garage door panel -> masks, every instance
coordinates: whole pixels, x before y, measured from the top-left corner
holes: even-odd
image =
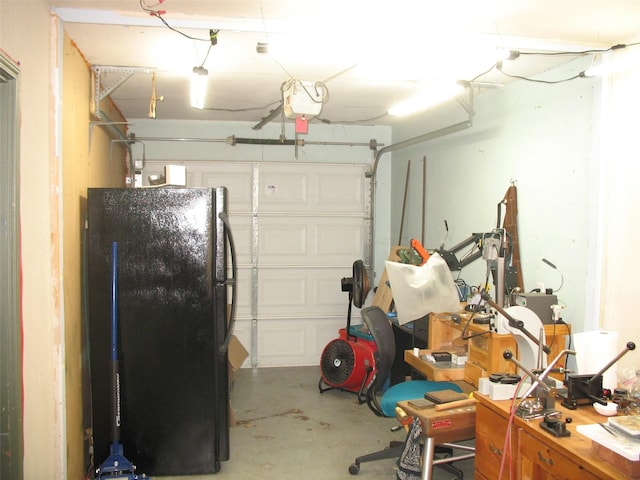
[[[346,328],[346,315],[342,318],[328,318],[309,323],[307,329],[311,331],[306,335],[315,340],[308,346],[310,357],[318,359],[318,364],[325,346],[331,341],[339,337],[339,329]],[[356,321],[355,324],[361,323]]]
[[[287,258],[291,259],[296,258],[300,259],[308,256],[308,226],[306,223],[289,219],[270,219],[259,222],[259,250],[258,254],[259,262],[265,261],[270,257],[272,262],[277,262],[281,259]]]
[[[290,317],[299,315],[310,316],[321,314],[328,315],[338,315],[347,310],[348,294],[341,291],[341,279],[344,273],[350,276],[350,270],[329,268],[325,269],[315,269],[296,268],[290,269],[282,268],[272,269],[264,267],[259,270],[258,277],[258,316],[264,316]]]
[[[243,317],[250,317],[252,313],[252,273],[251,268],[246,268],[238,267],[237,272],[237,287],[236,310],[236,315]]]
[[[309,187],[308,185],[309,177],[302,172],[298,173],[292,172],[280,172],[272,174],[261,174],[261,186],[259,200],[260,210],[282,210],[286,211],[296,207],[303,207],[309,204]]]
[[[291,321],[272,320],[268,322],[264,321],[259,323],[258,330],[259,335],[258,346],[261,356],[277,359],[281,359],[284,357],[293,357],[300,358],[304,356],[306,343],[305,338],[306,329],[301,324],[297,325]]]
[[[258,345],[260,367],[297,365],[304,366],[319,365],[322,352],[325,346],[332,340],[338,337],[338,330],[347,324],[343,318],[323,318],[289,319],[285,320],[270,318],[264,318],[258,325],[259,340]],[[318,378],[320,378],[320,370],[318,370]]]
[[[259,313],[274,312],[284,315],[288,313],[299,312],[303,311],[306,304],[309,287],[308,280],[305,275],[297,275],[300,272],[280,270],[274,271],[260,271],[259,276],[258,298],[259,304]]]
[[[326,174],[318,175],[317,183],[318,187],[317,192],[317,199],[318,203],[326,208],[329,207],[333,210],[336,209],[342,210],[346,208],[351,212],[364,212],[364,201],[363,186],[362,182],[358,182],[358,176],[348,176],[341,174]]]
[[[251,217],[243,216],[229,216],[229,221],[235,246],[236,257],[238,264],[251,264],[252,262],[253,229]]]
[[[342,258],[348,257],[352,258],[362,252],[364,229],[363,223],[355,223],[351,220],[338,223],[334,222],[319,226],[314,226],[314,232],[317,239],[315,243],[316,247],[315,254],[322,256],[329,256],[333,257],[338,256]]]
[[[253,190],[252,173],[251,169],[236,167],[236,171],[229,172],[225,171],[207,172],[202,175],[202,186],[207,187],[214,187],[223,185],[227,187],[228,195],[228,209],[229,213],[239,213],[252,212],[253,199]]]
[[[350,264],[362,255],[365,227],[363,219],[352,217],[290,217],[264,217],[259,220],[259,244],[258,261],[260,265],[326,265],[330,263],[334,265]]]
[[[340,213],[363,214],[365,210],[365,193],[363,168],[359,166],[349,166],[287,165],[286,172],[279,165],[263,165],[260,171],[260,177],[259,212],[305,212],[309,214],[326,212],[331,214]]]
[[[346,312],[348,304],[348,292],[342,292],[341,278],[351,277],[352,272],[351,269],[332,269],[317,275],[315,279],[316,285],[316,305],[323,306],[323,312],[337,312],[342,311]]]

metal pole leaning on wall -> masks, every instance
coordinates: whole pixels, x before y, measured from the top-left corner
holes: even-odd
[[[475,112],[473,110],[473,103],[474,97],[472,84],[469,87],[469,104],[468,106],[459,101],[468,114],[468,119],[464,121],[433,131],[384,147],[378,151],[373,162],[372,169],[370,174],[371,180],[371,202],[372,208],[369,237],[373,238],[375,219],[375,190],[377,170],[381,158],[384,154],[439,138],[470,128],[472,125],[472,119]],[[374,243],[373,241],[368,262],[374,270],[375,252]]]
[[[423,156],[423,174],[422,183],[423,181],[422,190],[422,198],[421,235],[421,242],[424,247],[426,240],[426,231],[425,233],[426,225],[426,194],[427,172],[427,160],[426,156]]]
[[[400,228],[398,240],[398,245],[401,245],[404,221],[407,198],[408,189],[410,177],[410,172],[411,160],[408,160],[406,174],[405,182],[403,199],[403,203],[401,215]]]

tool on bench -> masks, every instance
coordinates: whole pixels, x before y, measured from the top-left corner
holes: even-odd
[[[566,396],[562,396],[562,405],[570,409],[575,409],[580,405],[590,405],[596,402],[606,406],[607,402],[603,395],[603,373],[607,370],[628,352],[633,350],[637,347],[634,342],[628,342],[623,350],[597,373],[593,374],[569,374],[565,381],[567,389]]]
[[[459,408],[475,405],[476,401],[474,398],[466,398],[468,399],[454,401],[435,405],[434,409],[437,411],[441,411]]]
[[[426,263],[430,256],[430,255],[424,248],[420,241],[416,239],[410,239],[410,248],[403,248],[399,249],[397,253],[400,258],[400,263],[410,264],[418,266],[422,266]]]

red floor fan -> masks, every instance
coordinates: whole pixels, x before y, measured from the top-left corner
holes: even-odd
[[[320,393],[335,389],[346,391],[358,394],[358,401],[363,404],[366,400],[366,390],[374,377],[375,364],[374,353],[378,350],[372,337],[363,325],[351,325],[351,318],[352,304],[361,309],[371,286],[362,260],[358,260],[353,263],[352,272],[352,277],[342,278],[341,283],[342,291],[349,292],[349,302],[346,328],[339,329],[339,337],[327,344],[322,353],[320,362],[321,372],[321,377],[318,385]]]

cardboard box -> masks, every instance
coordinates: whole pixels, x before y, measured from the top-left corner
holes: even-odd
[[[234,374],[236,370],[238,370],[249,355],[250,354],[235,335],[231,335],[229,342],[228,348],[229,378],[229,390],[231,390],[233,386]],[[229,325],[231,320],[231,307],[230,303],[227,307],[227,325]]]
[[[246,359],[249,355],[249,353],[235,335],[232,335],[229,342],[228,351],[228,359],[230,370],[232,373],[239,369],[243,364]]]
[[[236,336],[232,335],[228,346],[229,392],[233,389],[235,371],[240,368],[248,356],[248,352]],[[229,426],[231,427],[236,425],[235,413],[230,400],[229,402]]]
[[[228,351],[229,375],[229,390],[231,391],[233,384],[235,371],[239,369],[247,358],[249,354],[248,352],[236,336],[232,335],[229,342]]]

